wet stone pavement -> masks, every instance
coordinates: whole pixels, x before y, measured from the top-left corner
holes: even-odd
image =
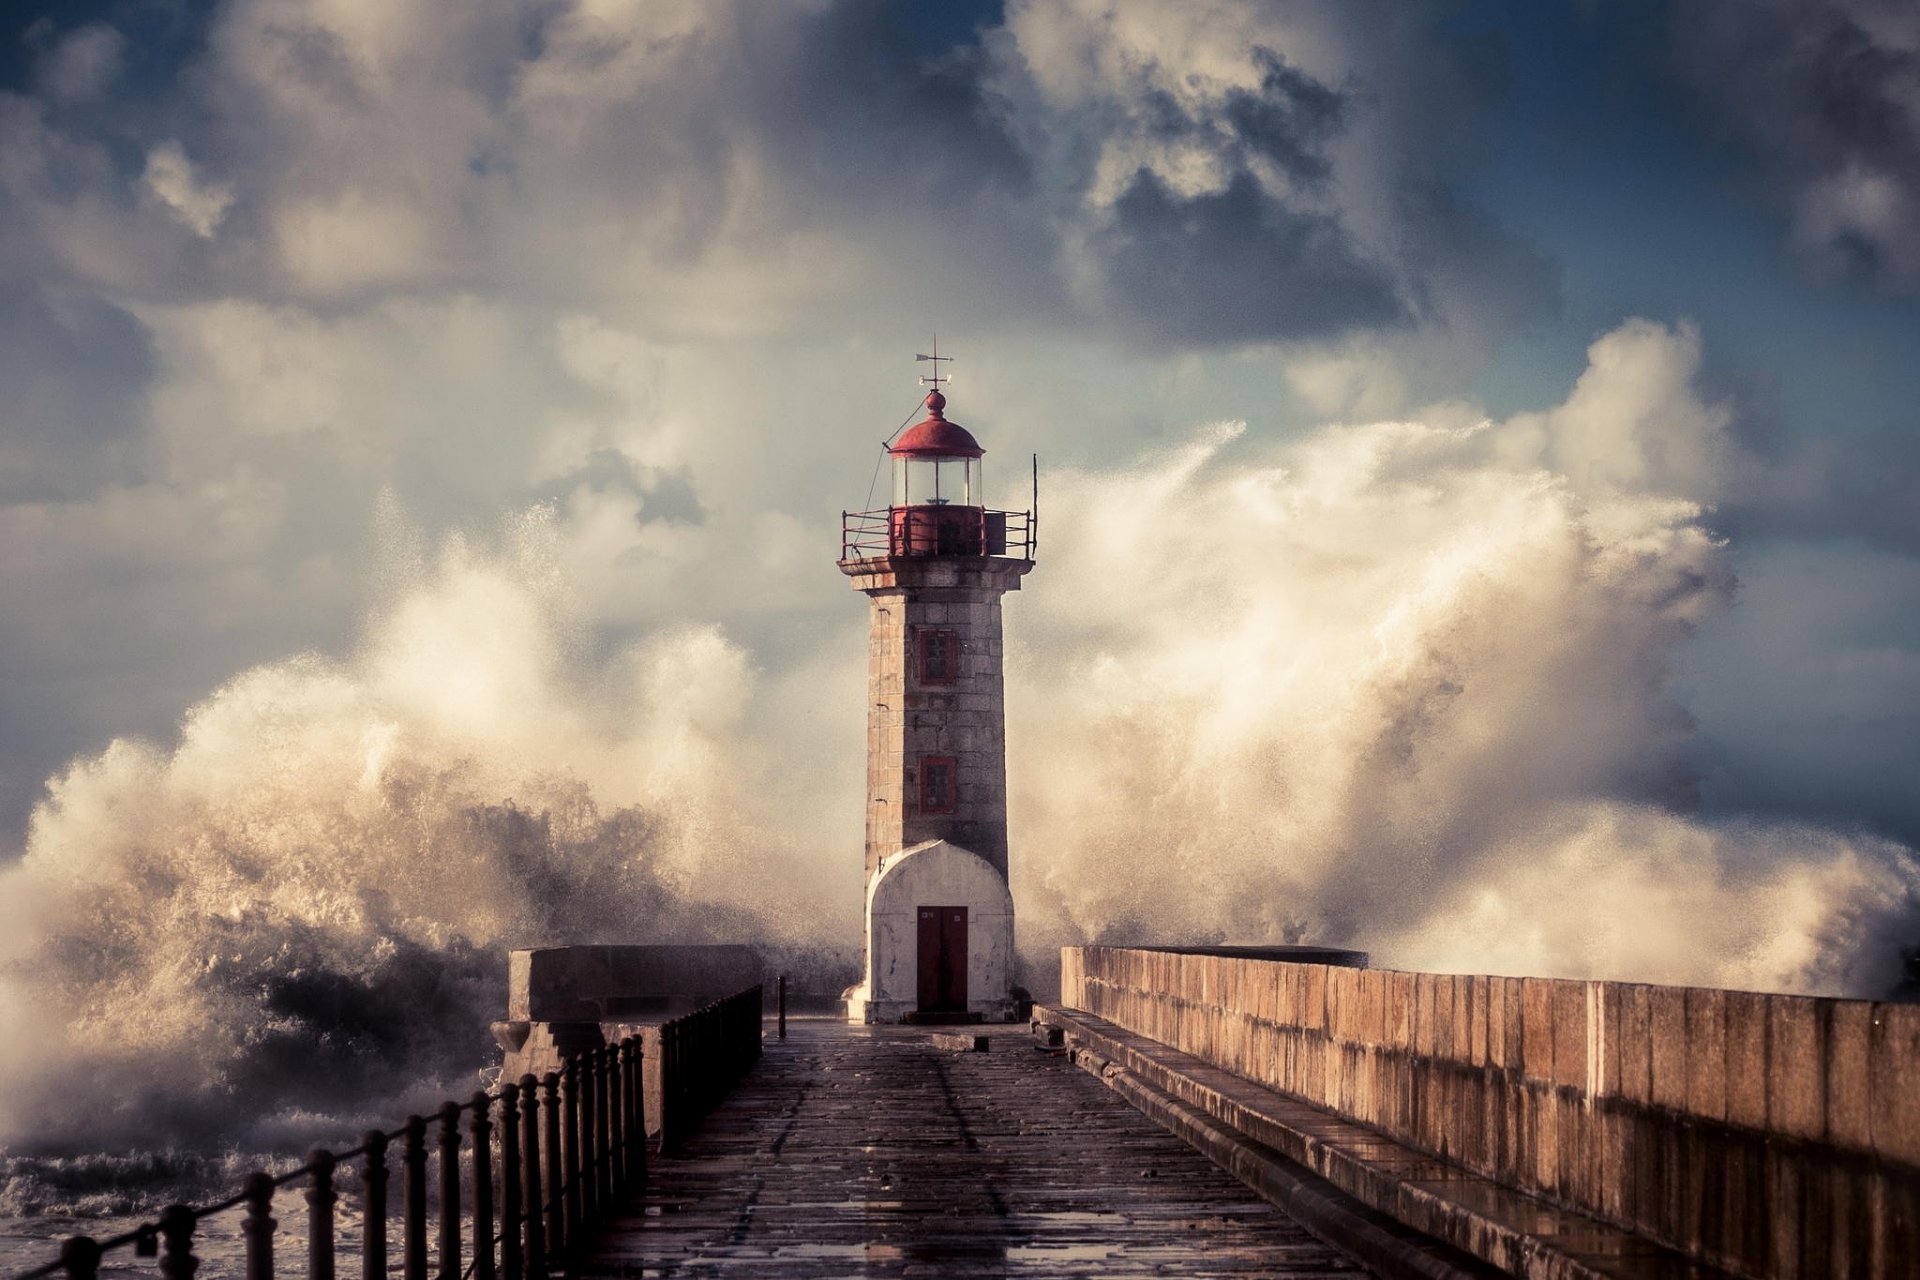
[[[935,1049],[925,1029],[853,1028],[823,1020],[791,1023],[786,1042],[770,1039],[761,1064],[674,1155],[652,1160],[645,1194],[612,1222],[580,1273],[591,1276],[1214,1276],[1357,1277],[1367,1274],[1130,1107],[1063,1057],[1037,1051],[1025,1028],[995,1028],[990,1053]]]

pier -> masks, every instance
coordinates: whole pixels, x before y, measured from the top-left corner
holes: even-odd
[[[1359,1277],[1367,1272],[1116,1097],[1059,1051],[1046,1052],[1024,1026],[992,1028],[985,1053],[952,1047],[976,1038],[901,1027],[859,1027],[820,1019],[793,1022],[786,1042],[770,1044],[759,1066],[676,1152],[653,1161],[646,1190],[612,1220],[577,1268],[583,1276],[704,1275],[815,1277],[854,1275],[1210,1276]]]

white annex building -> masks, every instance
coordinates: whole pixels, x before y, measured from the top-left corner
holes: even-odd
[[[945,419],[937,371],[923,418],[889,446],[893,490],[888,508],[844,515],[841,568],[870,599],[866,841],[866,925],[864,979],[847,994],[849,1022],[1002,1021],[1012,1018],[1013,906],[1008,884],[1001,600],[1033,566],[1034,513],[991,510],[984,505],[980,446],[966,429]]]

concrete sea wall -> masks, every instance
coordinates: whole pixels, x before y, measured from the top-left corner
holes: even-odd
[[[1590,1213],[1701,1259],[1752,1277],[1904,1275],[1920,1255],[1920,1006],[1623,983],[1416,973],[1124,948],[1082,947],[1062,951],[1062,1002],[1277,1090],[1305,1099],[1497,1181]]]

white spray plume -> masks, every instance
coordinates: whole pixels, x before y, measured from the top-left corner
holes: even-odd
[[[1287,448],[1252,450],[1230,424],[1126,471],[1056,477],[1048,501],[1048,561],[1014,617],[1012,758],[1014,783],[1017,881],[1028,939],[1352,943],[1395,965],[1881,995],[1898,977],[1898,944],[1920,941],[1920,878],[1910,849],[1793,825],[1696,821],[1689,718],[1667,690],[1669,658],[1701,619],[1730,605],[1734,588],[1726,547],[1708,531],[1704,505],[1735,464],[1725,409],[1698,394],[1699,335],[1635,320],[1599,340],[1571,399],[1557,410],[1463,428],[1404,421],[1330,428]]]

